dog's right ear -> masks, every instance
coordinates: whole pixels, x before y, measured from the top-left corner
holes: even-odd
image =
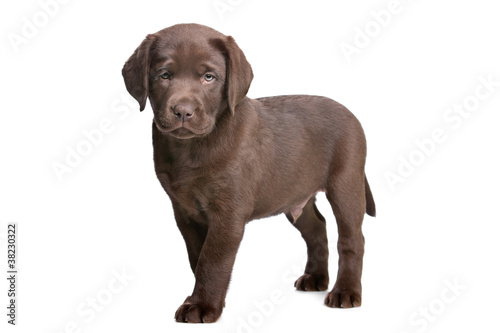
[[[122,74],[124,79],[127,90],[139,103],[140,107],[140,111],[143,111],[145,107],[148,95],[149,87],[149,78],[150,54],[156,39],[156,35],[148,35],[126,62],[122,70]]]

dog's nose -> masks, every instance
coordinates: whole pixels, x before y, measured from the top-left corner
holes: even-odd
[[[174,115],[180,120],[184,122],[193,117],[195,111],[193,106],[189,104],[178,104],[174,106],[173,111]]]

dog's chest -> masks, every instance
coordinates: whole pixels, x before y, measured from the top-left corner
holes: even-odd
[[[217,210],[224,205],[224,198],[228,196],[228,190],[227,181],[225,178],[225,172],[218,172],[213,169],[208,169],[204,166],[189,166],[182,164],[172,163],[157,169],[157,176],[160,182],[172,201],[174,201],[192,218],[197,220],[204,219],[208,212],[212,210]]]

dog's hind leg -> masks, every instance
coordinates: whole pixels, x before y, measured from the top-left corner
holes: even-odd
[[[332,290],[327,295],[325,299],[325,305],[332,307],[336,307],[349,308],[361,305],[361,278],[364,250],[364,237],[362,233],[362,222],[366,210],[365,183],[364,170],[355,167],[349,168],[340,168],[330,176],[330,178],[326,193],[333,210],[336,219],[338,230],[338,243],[339,265],[338,269],[337,280]]]
[[[329,254],[325,219],[318,210],[315,204],[315,198],[313,195],[302,209],[302,213],[297,217],[291,212],[285,215],[300,232],[306,243],[308,256],[304,274],[295,283],[296,290],[309,291],[315,291],[326,290],[329,284],[328,263],[328,258]]]

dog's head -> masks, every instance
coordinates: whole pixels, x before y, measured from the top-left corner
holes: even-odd
[[[140,103],[140,111],[144,110],[148,96],[154,113],[154,121],[158,129],[164,133],[180,139],[186,139],[203,136],[211,132],[214,128],[218,117],[225,112],[235,113],[237,104],[245,97],[253,77],[251,66],[232,37],[224,35],[208,27],[196,24],[179,24],[147,36],[124,65],[122,72],[127,90]]]

